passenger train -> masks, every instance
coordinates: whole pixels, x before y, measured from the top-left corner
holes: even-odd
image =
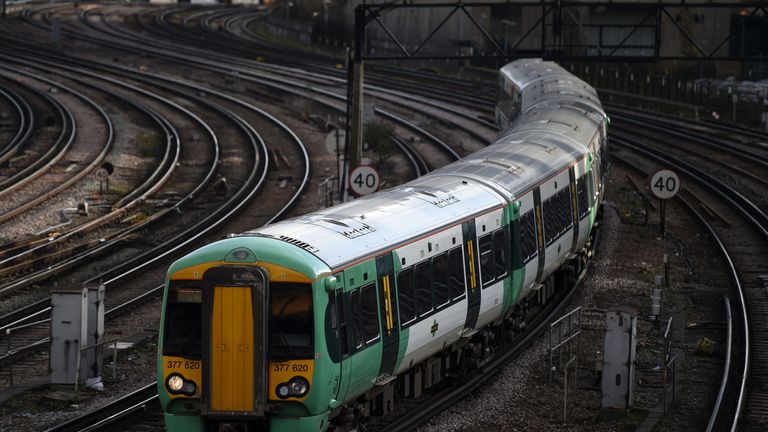
[[[609,121],[593,88],[554,63],[536,58],[511,62],[500,70],[497,118],[503,131],[492,145],[411,182],[337,206],[236,235],[198,249],[173,263],[166,276],[157,363],[160,400],[168,431],[314,431],[355,429],[367,416],[387,414],[400,399],[414,397],[445,378],[474,370],[490,358],[504,333],[524,326],[524,313],[545,302],[584,267],[603,192],[607,163],[606,127]]]

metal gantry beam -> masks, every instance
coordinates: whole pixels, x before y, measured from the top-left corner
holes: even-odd
[[[736,2],[717,0],[687,2],[683,0],[662,0],[646,2],[615,2],[593,1],[540,0],[420,3],[405,0],[400,2],[357,5],[355,12],[355,61],[372,60],[495,59],[506,59],[537,56],[555,60],[584,61],[632,61],[677,60],[709,61],[722,60],[761,60],[763,55],[768,55],[768,46],[761,46],[760,38],[749,41],[758,46],[755,55],[745,54],[743,44],[739,53],[729,49],[725,54],[718,54],[739,32],[743,32],[750,21],[764,20],[768,27],[768,1]],[[464,20],[476,34],[484,46],[480,54],[458,54],[427,48],[440,30],[446,29],[458,20]],[[445,11],[445,15],[432,29],[425,29],[426,36],[415,42],[406,43],[393,26],[387,24],[385,18],[401,12],[426,9]],[[480,23],[472,12],[478,8],[489,8],[515,6],[527,11],[528,21],[522,35],[516,40],[508,41],[506,26],[503,36],[495,35],[491,28],[492,20]],[[735,14],[727,16],[732,25],[727,34],[715,35],[705,31],[694,34],[679,22],[682,14],[694,12],[698,14],[716,10],[721,14],[724,9],[734,10]],[[394,46],[394,50],[374,52],[369,37],[373,25],[380,31],[379,36]],[[632,13],[639,18],[633,23],[606,23],[597,18],[623,14],[630,17]],[[669,46],[672,41],[680,41],[678,50]],[[610,37],[619,38],[618,42],[607,41]],[[714,48],[706,49],[707,39]],[[712,44],[712,38],[722,36]],[[569,32],[577,37],[566,37]]]

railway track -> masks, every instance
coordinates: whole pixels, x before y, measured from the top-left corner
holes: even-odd
[[[51,146],[39,146],[49,141],[46,133],[41,132],[20,159],[14,162],[12,167],[4,167],[3,172],[4,177],[0,182],[0,198],[5,196],[28,184],[48,171],[66,155],[75,139],[77,127],[74,115],[68,107],[47,93],[31,85],[24,85],[28,92],[32,93],[46,104],[51,113],[46,115],[42,120],[44,126],[55,126],[57,123],[60,131],[56,137],[50,140]],[[20,127],[18,136],[23,132]],[[32,119],[27,123],[32,124]],[[12,141],[9,145],[14,145]],[[34,136],[30,133],[29,137]],[[7,75],[3,76],[8,79]]]
[[[126,284],[125,280],[127,276],[140,270],[151,275],[162,275],[163,270],[167,267],[168,261],[158,262],[159,258],[164,257],[173,252],[178,252],[182,247],[200,239],[204,235],[209,234],[211,230],[220,226],[222,222],[227,220],[250,201],[250,198],[260,189],[251,179],[259,179],[259,185],[267,181],[274,183],[278,182],[277,173],[267,178],[266,170],[262,170],[264,174],[260,179],[256,174],[260,171],[254,167],[249,180],[241,181],[240,192],[233,197],[219,209],[211,212],[209,217],[197,221],[191,229],[179,234],[173,239],[164,243],[153,252],[159,255],[150,259],[150,253],[146,253],[139,257],[142,261],[142,265],[119,266],[98,276],[110,278],[104,283],[109,286],[122,284]],[[303,171],[294,194],[290,198],[287,203],[283,201],[282,206],[279,210],[274,212],[274,217],[278,217],[291,207],[297,198],[303,191],[309,171],[306,151],[293,133],[286,127],[267,114],[234,98],[220,94],[223,99],[229,98],[229,103],[239,103],[243,107],[257,111],[264,119],[263,121],[273,123],[300,146],[299,156],[293,160],[303,161]],[[13,321],[13,325],[17,326],[31,319],[38,319],[45,314],[46,303],[38,302],[39,311],[27,310],[28,318],[20,318],[16,314],[3,322]],[[138,297],[134,294],[128,297],[143,298],[150,297],[158,292],[156,285],[163,277],[158,277],[154,283],[150,283],[154,289],[144,290],[144,294]],[[44,338],[36,342],[21,348],[12,349],[11,355],[20,355],[24,353],[26,347],[36,348],[45,343]],[[135,304],[137,300],[129,300],[118,307],[110,309],[110,314],[116,313],[127,306]],[[244,123],[240,125],[252,133],[254,147],[258,140],[264,146],[253,129]],[[266,148],[257,159],[264,165],[268,159]],[[9,360],[7,353],[2,359]],[[44,319],[41,327],[45,327],[46,323]],[[207,228],[201,231],[202,226]],[[155,265],[154,269],[148,266]],[[131,267],[130,271],[125,269]],[[211,202],[216,203],[216,199]]]
[[[725,260],[738,270],[734,280],[734,298],[743,299],[734,322],[738,331],[731,366],[719,416],[713,421],[719,430],[763,430],[768,422],[768,376],[758,367],[753,366],[768,360],[768,336],[762,326],[753,324],[763,322],[768,316],[768,299],[763,278],[767,271],[764,261],[758,258],[768,253],[768,218],[754,201],[755,196],[745,192],[743,186],[736,188],[730,185],[738,182],[724,182],[714,175],[711,168],[670,156],[666,156],[668,148],[663,149],[638,142],[614,137],[612,142],[622,147],[627,147],[654,161],[654,164],[673,167],[684,176],[687,186],[694,196],[685,198],[686,207],[697,209],[704,206],[707,217],[697,215],[722,247]],[[709,222],[713,212],[719,216],[715,222]]]
[[[213,21],[214,17],[207,17],[206,20],[211,21]],[[232,17],[227,18],[223,17],[220,17],[216,19],[232,19]],[[190,18],[190,22],[192,19],[194,18]]]
[[[0,95],[16,113],[18,127],[16,132],[8,142],[4,146],[0,147],[0,166],[9,161],[12,157],[18,153],[20,148],[27,144],[34,131],[35,117],[29,102],[15,91],[10,88],[0,88]],[[0,182],[0,189],[2,184]]]

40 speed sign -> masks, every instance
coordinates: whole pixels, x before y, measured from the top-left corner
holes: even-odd
[[[680,188],[680,180],[678,176],[674,171],[667,169],[662,169],[651,175],[649,186],[652,194],[657,198],[662,200],[671,199],[676,195]]]
[[[378,172],[373,167],[367,166],[360,166],[355,168],[350,175],[349,184],[351,191],[359,196],[368,195],[378,190],[380,182],[380,178]]]

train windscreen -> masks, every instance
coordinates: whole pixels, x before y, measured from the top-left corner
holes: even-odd
[[[313,343],[314,328],[313,323],[313,306],[311,285],[303,283],[270,282],[270,318],[268,326],[269,330],[269,357],[273,360],[312,358],[314,354]]]
[[[202,352],[201,334],[202,328],[202,291],[200,287],[195,287],[172,284],[169,289],[165,320],[163,354],[191,358],[201,358]]]

